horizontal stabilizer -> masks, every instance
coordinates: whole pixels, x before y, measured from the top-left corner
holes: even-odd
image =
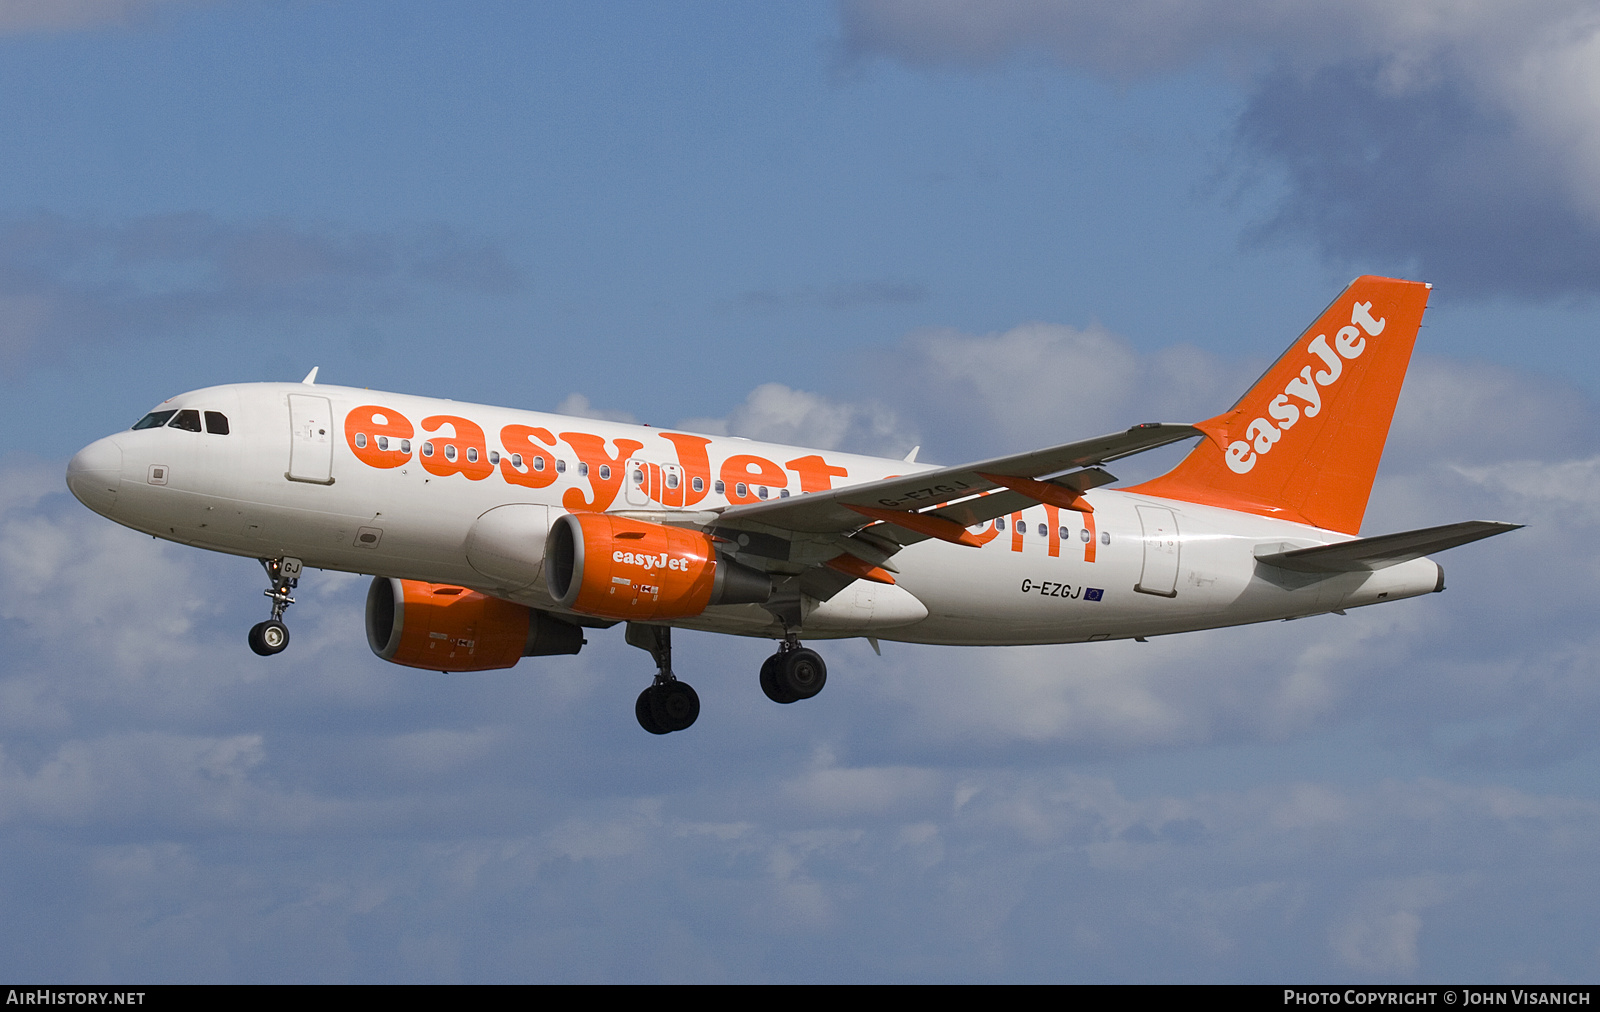
[[[1524,525],[1485,521],[1469,521],[1422,529],[1288,551],[1269,551],[1280,546],[1263,546],[1269,553],[1257,555],[1257,562],[1283,569],[1301,572],[1325,573],[1369,571],[1396,565],[1431,554],[1517,529]]]

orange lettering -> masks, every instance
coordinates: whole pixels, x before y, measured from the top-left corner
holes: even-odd
[[[848,477],[848,469],[828,465],[821,455],[809,455],[788,461],[785,466],[795,471],[799,477],[802,493],[828,490],[832,488],[831,477]]]
[[[437,433],[447,425],[452,428],[452,434],[427,440],[422,448],[421,465],[430,473],[441,477],[459,473],[473,481],[485,479],[494,469],[488,460],[484,434],[482,428],[470,420],[458,416],[436,415],[423,419],[422,426],[425,433]]]
[[[1012,539],[1011,550],[1015,552],[1022,552],[1025,530],[1023,526],[1021,513],[1013,513],[1011,517],[1012,523]]]
[[[1081,514],[1085,527],[1089,533],[1089,539],[1085,546],[1084,561],[1088,563],[1096,562],[1096,547],[1098,537],[1093,513]]]
[[[363,405],[348,412],[345,421],[345,435],[349,446],[358,459],[372,467],[381,468],[392,468],[404,465],[411,457],[410,452],[401,450],[400,439],[410,439],[414,432],[413,424],[396,410],[376,405]]]
[[[1061,545],[1060,532],[1061,534],[1059,511],[1058,507],[1047,504],[1044,507],[1046,513],[1048,526],[1048,538],[1049,544],[1048,553],[1049,557],[1059,557]]]
[[[754,486],[763,485],[775,489],[786,488],[788,481],[787,474],[774,462],[762,457],[747,454],[730,456],[722,464],[721,475],[726,487],[726,494],[729,501],[736,504],[761,501]],[[746,483],[747,489],[743,496],[738,494],[737,487],[740,482]]]
[[[507,425],[500,431],[501,446],[508,452],[500,461],[500,472],[508,483],[534,488],[544,488],[554,483],[558,477],[552,456],[547,453],[546,448],[533,442],[535,438],[553,449],[556,439],[546,428],[521,425]],[[524,470],[518,470],[513,464],[512,457],[521,454]]]
[[[580,461],[587,465],[588,477],[593,493],[593,500],[587,498],[579,488],[570,488],[563,495],[563,506],[570,512],[602,512],[608,508],[617,496],[626,472],[626,462],[632,454],[644,447],[641,442],[628,439],[615,439],[616,453],[615,457],[606,455],[606,439],[590,433],[562,432],[559,437],[572,446]]]
[[[697,504],[710,492],[711,474],[707,448],[712,440],[705,437],[682,434],[661,432],[661,436],[674,444],[682,474],[678,489],[667,489],[660,500],[664,505],[689,507]],[[698,491],[692,488],[697,477],[701,483]]]

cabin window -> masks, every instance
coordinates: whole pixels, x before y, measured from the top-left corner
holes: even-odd
[[[136,430],[156,428],[163,426],[176,414],[175,410],[150,412],[138,421],[132,428]]]
[[[169,427],[192,432],[201,432],[202,428],[199,410],[185,409],[177,412],[176,416],[168,423]]]
[[[470,463],[476,463],[479,459],[479,454],[476,447],[468,447],[466,453],[467,461]]]
[[[768,487],[764,486],[759,486],[757,489],[757,497],[763,500],[767,499],[769,495]]]
[[[205,411],[204,415],[207,432],[213,434],[228,435],[230,431],[229,422],[226,415],[220,412],[212,411]]]
[[[589,472],[589,465],[585,462],[581,461],[578,463],[577,472],[579,477],[587,477]]]
[[[702,478],[698,476],[694,476],[691,481],[691,486],[694,492],[704,492],[704,482]]]
[[[675,472],[668,472],[665,481],[667,489],[676,489],[680,483],[680,476]]]
[[[558,474],[565,473],[567,467],[564,459],[557,459],[555,463],[555,469]]]
[[[715,480],[714,489],[715,493],[719,495],[725,494],[725,483],[722,479]]]
[[[433,445],[430,441],[425,441],[422,445],[421,450],[423,457],[432,457],[434,453]]]
[[[1086,529],[1080,529],[1080,538],[1082,542],[1087,543],[1091,540],[1090,532]]]
[[[411,444],[409,439],[403,439],[401,441],[401,453],[408,455],[411,453]]]
[[[603,481],[608,481],[611,477],[611,469],[609,465],[603,465],[605,464],[599,466],[599,478]]]
[[[457,450],[454,444],[446,444],[444,450],[444,455],[447,461],[454,462],[457,457]]]
[[[790,492],[786,489],[781,489],[779,492],[779,498],[787,498],[790,496]]]
[[[747,484],[742,482],[738,482],[735,487],[736,495],[741,498],[747,498],[749,494]]]
[[[501,458],[500,452],[491,450],[488,458],[491,465],[498,465]]]
[[[354,444],[359,449],[365,449],[368,443],[366,434],[361,432],[358,432],[355,437]]]
[[[995,519],[996,530],[1003,531],[1006,529],[1006,522],[1005,518],[1001,517]]]
[[[644,482],[644,474],[643,469],[635,468],[632,473],[632,480],[636,486],[642,486]]]
[[[1048,537],[1048,533],[1049,533],[1047,525],[1041,523],[1038,525],[1037,532],[1040,537]]]
[[[377,436],[377,445],[379,450],[386,451],[389,449],[389,441],[387,436]]]
[[[1101,545],[1110,545],[1111,537],[1109,532],[1102,532],[1100,536]]]
[[[541,472],[545,469],[545,458],[541,455],[535,455],[532,460],[532,469]],[[513,464],[520,469],[523,465],[521,455],[517,454],[513,456]]]

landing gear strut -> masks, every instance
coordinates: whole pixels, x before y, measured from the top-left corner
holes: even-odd
[[[273,601],[271,618],[252,627],[248,637],[250,648],[260,656],[276,655],[287,647],[290,633],[282,620],[285,609],[295,601],[290,593],[297,585],[302,568],[301,560],[290,557],[260,559],[273,586],[263,593]]]
[[[686,729],[697,720],[700,707],[698,696],[692,687],[676,678],[672,671],[671,656],[671,627],[629,622],[626,627],[625,640],[631,645],[647,650],[656,662],[658,670],[652,685],[641,692],[636,703],[636,719],[647,732],[660,735]]]
[[[820,655],[811,649],[800,646],[795,636],[791,632],[777,651],[764,662],[760,671],[760,684],[767,697],[777,703],[786,704],[813,697],[823,689],[826,681],[826,665]]]

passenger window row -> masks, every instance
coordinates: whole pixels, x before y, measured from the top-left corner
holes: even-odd
[[[1058,536],[1063,540],[1071,540],[1072,532],[1070,528],[1063,526],[1058,529]],[[1036,524],[1038,537],[1049,537],[1049,529],[1046,524]],[[1086,543],[1092,540],[1091,532],[1087,529],[1079,529],[1079,537],[1082,542]],[[996,529],[1000,531],[1006,530],[1007,522],[1003,516],[995,520]],[[1109,545],[1111,538],[1109,532],[1102,531],[1099,539],[1101,544]],[[1017,525],[1017,531],[1025,535],[1029,532],[1029,523],[1022,522]]]
[[[553,463],[542,454],[534,455],[529,462],[519,452],[510,455],[510,464],[520,472],[531,466],[532,470],[542,472]],[[454,444],[444,442],[442,450],[437,449],[431,439],[420,444],[421,456],[432,457],[438,451],[450,462],[455,462],[461,452]],[[677,472],[668,472],[664,480],[668,489],[678,489],[681,479]],[[353,442],[358,449],[365,449],[369,444],[369,436],[363,432],[356,432]],[[705,479],[695,475],[689,482],[695,493],[705,492]],[[746,483],[740,482],[735,485],[736,496],[748,499],[752,490]],[[376,436],[375,441],[379,451],[388,451],[392,445],[388,436]],[[600,464],[597,473],[601,481],[610,481],[612,472],[610,465]],[[764,501],[772,496],[768,486],[754,486],[754,495]],[[630,476],[635,486],[642,486],[645,480],[643,471],[635,467]],[[475,463],[480,459],[477,447],[468,447],[465,452],[466,462]],[[503,457],[498,450],[488,450],[487,461],[497,467]],[[554,470],[559,474],[567,473],[567,461],[555,457],[553,461]],[[405,455],[411,453],[411,440],[399,439],[398,450]],[[576,472],[578,477],[588,477],[590,464],[579,461]],[[715,494],[726,495],[726,483],[719,479],[713,483]],[[788,489],[778,489],[778,498],[788,498],[791,494]],[[149,427],[142,422],[138,427]]]

